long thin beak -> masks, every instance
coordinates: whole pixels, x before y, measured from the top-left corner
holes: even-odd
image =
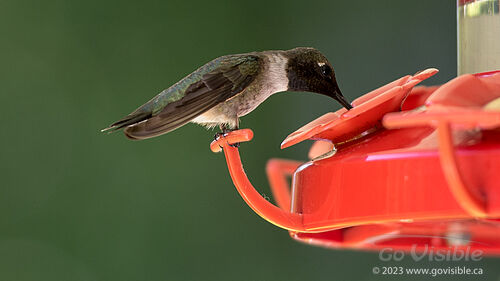
[[[352,109],[353,108],[351,104],[347,101],[338,88],[337,86],[337,89],[335,93],[335,99],[343,106],[348,110]]]

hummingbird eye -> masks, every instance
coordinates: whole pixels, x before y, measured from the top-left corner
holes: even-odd
[[[324,64],[320,66],[321,74],[326,77],[330,77],[332,73],[332,70],[328,65]]]

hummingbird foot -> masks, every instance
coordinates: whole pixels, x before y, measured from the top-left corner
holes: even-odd
[[[227,136],[228,133],[231,132],[230,130],[229,132],[223,133],[224,132],[216,133],[214,136],[214,141],[218,141],[221,138]],[[228,145],[235,148],[239,148],[240,144],[239,142],[238,143],[234,143]],[[224,147],[219,144],[219,146],[221,149]]]
[[[221,137],[224,137],[225,133],[219,132],[221,133],[216,133],[214,136],[214,141],[218,141]],[[218,145],[220,149],[223,149],[223,145],[222,147],[220,144]]]
[[[239,148],[240,147],[240,143],[239,142],[237,143],[230,144],[228,145],[235,148]]]
[[[214,140],[217,141],[222,137],[225,137],[230,133],[238,129],[230,129],[224,124],[225,125],[220,125],[220,128],[222,132],[216,133],[214,136]],[[231,143],[228,145],[235,148],[239,148],[240,144],[239,142],[237,143]],[[219,147],[222,149],[223,148],[219,143]]]
[[[218,152],[222,151],[224,147],[227,148],[227,146],[238,147],[240,143],[250,141],[253,137],[253,132],[249,129],[241,129],[230,132],[226,134],[218,133],[215,137],[216,140],[212,141],[210,145],[210,149],[214,152]],[[228,153],[232,153],[237,150],[232,149],[228,149]]]
[[[220,133],[216,133],[214,136],[214,140],[216,141],[218,140],[226,134],[221,132]]]

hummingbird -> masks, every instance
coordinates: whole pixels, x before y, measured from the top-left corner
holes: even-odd
[[[210,61],[170,87],[164,90],[131,113],[102,130],[110,132],[124,128],[124,133],[129,139],[140,140],[155,137],[172,131],[190,122],[199,124],[211,128],[218,126],[225,133],[239,128],[239,118],[246,115],[252,111],[274,93],[286,91],[296,91],[322,94],[333,98],[348,110],[353,107],[343,96],[336,81],[334,69],[325,56],[319,51],[313,48],[300,47],[289,50],[274,50],[222,56]]]

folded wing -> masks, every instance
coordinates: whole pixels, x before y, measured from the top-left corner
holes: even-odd
[[[108,129],[115,130],[121,128],[126,127],[124,131],[127,137],[134,139],[144,139],[154,137],[172,131],[189,122],[196,117],[204,113],[220,103],[225,101],[241,92],[255,79],[259,66],[259,59],[257,56],[249,55],[244,57],[240,57],[236,60],[230,57],[226,61],[222,61],[218,67],[208,73],[201,75],[201,79],[190,84],[186,89],[183,97],[175,101],[171,101],[164,106],[161,110],[151,110],[154,106],[143,106],[129,115],[111,125]],[[146,107],[148,111],[139,110]]]

